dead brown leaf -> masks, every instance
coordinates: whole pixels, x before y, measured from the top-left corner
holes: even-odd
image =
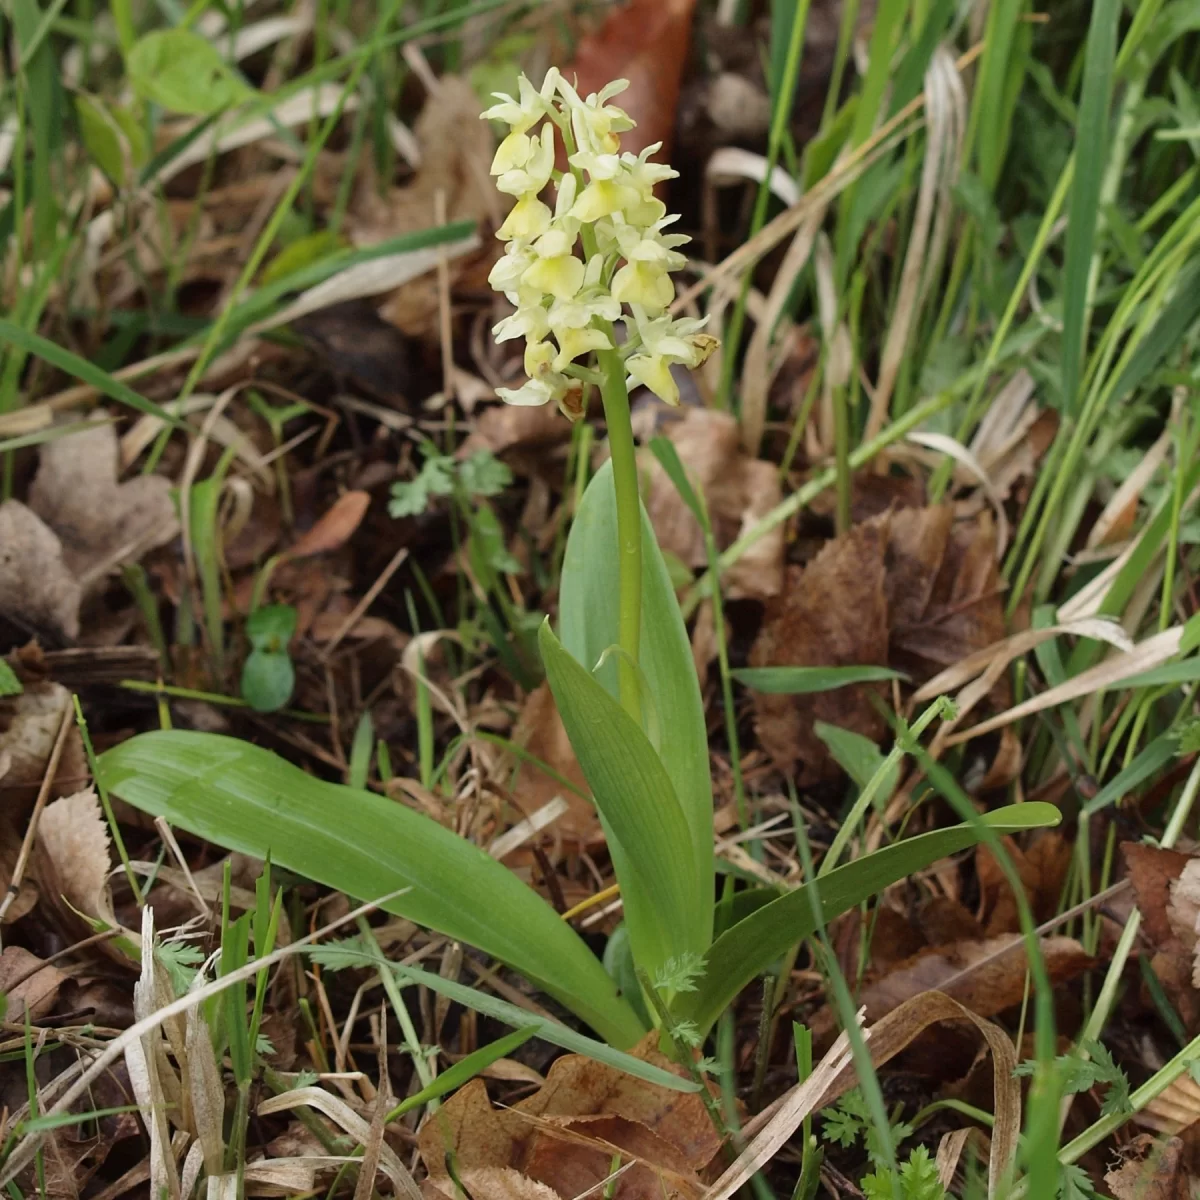
[[[330,305],[297,318],[291,325],[334,378],[347,381],[391,408],[407,409],[411,400],[412,379],[408,342],[395,325],[381,316],[372,300],[360,298]],[[420,279],[405,287],[420,285]]]
[[[1123,1164],[1105,1174],[1105,1182],[1112,1191],[1114,1200],[1189,1200],[1192,1194],[1187,1172],[1183,1167],[1183,1143],[1179,1136],[1161,1140],[1142,1133],[1123,1149]]]
[[[1013,838],[1003,838],[1003,845],[1021,881],[1037,922],[1045,921],[1057,913],[1074,846],[1062,834],[1052,830],[1042,833],[1028,848],[1022,849]],[[1020,927],[1017,901],[1007,877],[990,848],[980,847],[976,853],[976,865],[981,897],[980,918],[988,935],[1016,932]]]
[[[38,967],[42,960],[21,946],[9,945],[0,954],[0,991],[8,997],[7,1021],[22,1021],[24,1012],[28,1011],[31,1021],[43,1017],[52,1010],[60,988],[66,977],[58,968],[52,965]]]
[[[483,106],[470,84],[463,78],[443,74],[413,127],[422,158],[413,182],[401,187],[390,187],[382,197],[372,179],[364,177],[359,185],[349,226],[351,239],[358,245],[369,245],[397,235],[426,229],[438,223],[465,220],[498,227],[508,204],[503,204],[489,173],[494,144],[490,126],[479,118]],[[394,291],[379,305],[379,315],[409,337],[432,337],[437,335],[439,314],[439,287],[437,277],[429,272]],[[478,254],[454,260],[449,266],[450,284],[479,271],[481,284],[499,250],[499,244],[488,240]]]
[[[984,510],[973,521],[954,523],[949,505],[920,509],[902,509],[892,514],[889,535],[887,590],[890,621],[890,663],[919,682],[1004,636],[1003,589],[996,558],[996,535],[991,513]]]
[[[888,530],[886,520],[856,526],[843,536],[827,543],[806,568],[788,568],[783,592],[767,603],[763,624],[750,656],[751,666],[833,666],[881,664],[887,662],[887,607],[884,557]],[[866,685],[801,696],[753,694],[758,740],[782,771],[790,771],[800,763],[800,783],[811,783],[838,770],[813,728],[817,719],[876,739],[882,736],[886,725],[867,697],[881,685]]]
[[[118,483],[119,447],[116,430],[103,412],[89,429],[49,441],[40,447],[40,465],[29,491],[29,506],[60,537],[65,565],[85,582],[95,571],[133,558],[173,539],[179,528],[170,494],[171,482],[160,475],[140,475],[123,483]]]
[[[747,456],[741,450],[738,423],[731,414],[700,408],[686,408],[664,428],[665,435],[672,441],[692,482],[705,497],[719,550],[728,546],[747,528],[756,523],[780,502],[781,492],[777,469],[770,463]],[[661,547],[694,568],[707,565],[703,530],[654,456],[645,454],[641,464],[648,478],[645,503]],[[753,597],[764,600],[780,592],[785,534],[781,525],[759,541],[723,575],[724,592],[731,598]]]
[[[1027,957],[1022,937],[1014,934],[974,941],[965,941],[926,948],[863,989],[859,1002],[866,1007],[869,1021],[879,1019],[911,997],[930,990],[942,991],[975,1013],[986,1018],[1021,1003],[1026,991]],[[1041,938],[1041,949],[1052,984],[1058,985],[1070,981],[1094,964],[1094,960],[1074,938],[1057,936]]]
[[[698,1173],[719,1149],[719,1141],[699,1097],[653,1087],[581,1056],[569,1055],[555,1061],[540,1091],[510,1109],[498,1110],[491,1107],[483,1080],[476,1079],[459,1091],[421,1131],[418,1144],[432,1184],[449,1197],[455,1194],[445,1166],[446,1151],[453,1150],[462,1182],[481,1196],[508,1195],[535,1200],[575,1197],[607,1179],[614,1153],[635,1164],[617,1179],[614,1195],[620,1200],[662,1200],[666,1197],[697,1197],[701,1189]],[[647,1039],[635,1053],[663,1067],[668,1065]],[[486,1188],[491,1182],[520,1190],[501,1192]]]
[[[287,557],[293,559],[322,554],[337,549],[347,542],[357,529],[366,513],[370,502],[370,494],[364,491],[346,491],[285,553]]]
[[[581,95],[599,90],[616,77],[629,80],[629,88],[614,102],[625,109],[638,124],[622,136],[622,148],[635,153],[658,141],[665,145],[658,158],[668,160],[684,65],[688,57],[695,0],[634,0],[610,11],[600,29],[580,39],[575,58],[563,74],[575,84]]]
[[[586,781],[576,759],[547,683],[543,682],[527,696],[514,732],[514,742],[586,792]],[[567,811],[554,823],[555,832],[571,843],[584,846],[594,843],[602,836],[597,814],[593,805],[530,762],[522,760],[513,789],[514,796],[526,817],[560,795],[568,806]]]
[[[1175,851],[1133,842],[1123,842],[1121,848],[1142,920],[1144,932],[1155,946],[1162,946],[1177,935],[1168,915],[1172,887],[1179,878],[1190,860],[1188,855]]]
[[[38,876],[44,896],[65,902],[67,908],[88,917],[110,916],[106,887],[110,863],[109,847],[110,835],[94,788],[88,788],[54,801],[44,809],[38,827]]]
[[[471,432],[458,452],[460,459],[486,449],[496,455],[521,452],[529,458],[531,465],[543,460],[549,449],[566,444],[570,440],[572,425],[552,406],[514,406],[501,403],[484,409],[476,415]]]
[[[0,698],[0,756],[8,756],[8,769],[0,778],[0,803],[8,817],[19,824],[34,803],[57,736],[63,712],[71,703],[70,693],[60,684],[49,682],[27,683],[21,695]],[[69,731],[50,796],[55,797],[72,794],[87,780],[87,766],[78,732],[73,728]]]
[[[28,633],[48,635],[55,640],[76,638],[79,633],[79,609],[82,598],[82,586],[64,562],[62,545],[58,537],[40,517],[19,501],[9,500],[0,504],[0,615]]]

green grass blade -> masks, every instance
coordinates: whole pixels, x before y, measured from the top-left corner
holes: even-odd
[[[1076,147],[1076,167],[1068,212],[1064,272],[1062,360],[1063,403],[1068,414],[1078,411],[1078,392],[1087,333],[1091,283],[1100,193],[1107,160],[1109,112],[1112,94],[1117,37],[1117,24],[1121,6],[1119,0],[1097,0],[1092,9],[1087,42]]]
[[[1179,749],[1178,739],[1168,732],[1156,738],[1141,750],[1135,758],[1086,803],[1083,811],[1089,815],[1117,802],[1155,774],[1178,755]]]
[[[759,907],[719,937],[708,954],[705,975],[697,990],[681,998],[681,1015],[695,1022],[705,1032],[744,986],[761,974],[773,961],[816,929],[809,883]],[[975,826],[963,824],[899,842],[831,871],[819,880],[819,898],[822,921],[830,920],[897,881],[923,869],[939,859],[980,842],[982,834]],[[1012,833],[1059,823],[1060,813],[1053,805],[1033,802],[1001,808],[980,818],[998,833]]]
[[[539,647],[557,707],[602,819],[622,891],[634,957],[651,975],[673,958],[703,955],[708,944],[712,904],[711,884],[693,871],[688,823],[663,764],[644,733],[610,693],[563,647],[545,622],[539,632]]]
[[[733,678],[747,687],[764,694],[808,694],[827,691],[858,683],[907,678],[901,673],[885,667],[867,665],[839,667],[786,667],[741,668],[731,672]]]
[[[89,361],[46,339],[9,321],[0,319],[0,339],[41,358],[114,400],[138,411],[156,416],[173,428],[186,429],[183,422],[153,402],[142,396]]]
[[[615,985],[580,938],[537,895],[482,850],[424,816],[376,794],[318,780],[269,751],[234,738],[189,731],[156,731],[134,737],[101,755],[99,776],[111,792],[137,807],[216,844],[263,859],[362,900],[373,900],[407,887],[412,890],[382,904],[385,909],[486,951],[519,971],[582,1018],[615,1046],[630,1046],[642,1033],[641,1023],[617,994]]]
[[[499,1059],[506,1056],[536,1034],[538,1030],[533,1026],[526,1026],[469,1054],[437,1076],[431,1084],[408,1097],[388,1113],[386,1121],[391,1122],[410,1110],[420,1107],[468,1082]]]
[[[639,662],[665,737],[658,753],[690,829],[693,869],[707,898],[704,919],[710,918],[713,874],[712,797],[705,715],[689,639],[671,581],[648,518],[643,511],[642,635]],[[605,464],[588,485],[571,529],[564,558],[560,596],[560,631],[562,643],[577,662],[591,671],[608,648],[618,643],[618,576],[612,565],[617,561],[616,507],[610,462]],[[594,675],[613,696],[617,695],[616,661],[611,659]]]
[[[545,1018],[484,992],[421,969],[396,964],[392,968],[399,981],[418,984],[493,1019],[522,1028],[533,1026],[536,1037],[574,1053],[578,1053],[652,1084],[680,1092],[698,1091],[698,1085],[643,1060],[600,1043],[556,1021]]]

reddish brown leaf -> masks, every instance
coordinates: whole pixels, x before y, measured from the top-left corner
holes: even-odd
[[[738,423],[731,414],[706,409],[688,408],[665,426],[665,434],[674,444],[692,482],[705,496],[719,549],[724,549],[747,527],[757,522],[779,503],[782,496],[777,471],[773,464],[746,456],[741,450]],[[641,464],[647,476],[646,507],[662,548],[692,567],[705,566],[707,559],[702,528],[656,459],[646,453]],[[764,599],[777,594],[781,588],[784,547],[784,529],[780,527],[761,539],[723,575],[724,593],[731,598],[750,597]]]
[[[583,95],[597,91],[616,78],[628,79],[630,88],[614,102],[626,110],[637,123],[634,129],[622,135],[622,148],[635,153],[656,142],[665,143],[659,158],[668,159],[683,69],[688,56],[695,0],[635,0],[611,10],[600,29],[580,39],[575,59],[563,73]]]
[[[56,966],[40,966],[42,960],[21,946],[9,945],[0,954],[0,989],[8,998],[7,1020],[20,1023],[27,1009],[32,1021],[44,1016],[52,1010],[60,988],[66,977]]]
[[[348,541],[358,527],[365,515],[370,503],[369,493],[362,491],[348,491],[343,493],[323,516],[285,552],[288,558],[303,558],[335,550]]]
[[[547,684],[542,682],[526,699],[514,735],[514,742],[584,791],[586,784]],[[577,845],[586,845],[600,839],[601,831],[595,808],[590,802],[567,788],[534,764],[522,761],[513,791],[526,817],[560,795],[567,802],[568,809],[555,823],[554,832]]]
[[[752,666],[808,666],[878,665],[887,662],[887,609],[884,562],[887,519],[854,527],[848,533],[828,543],[807,567],[788,569],[783,592],[767,604],[762,628],[749,657]],[[884,733],[885,724],[868,699],[871,690],[881,691],[881,685],[863,685],[799,696],[753,694],[758,741],[784,772],[801,763],[800,781],[807,784],[836,771],[826,749],[812,729],[817,719],[877,739]]]
[[[1024,996],[1027,966],[1026,954],[1022,939],[1016,934],[925,949],[864,989],[859,1000],[867,1009],[868,1021],[877,1020],[920,992],[936,990],[944,992],[980,1016],[990,1016],[1021,1003]],[[1052,983],[1058,985],[1077,977],[1095,961],[1076,940],[1065,937],[1043,937],[1040,945]]]
[[[580,1195],[606,1180],[614,1153],[637,1164],[620,1176],[613,1194],[620,1200],[661,1200],[665,1197],[694,1198],[701,1194],[698,1173],[714,1157],[721,1143],[698,1096],[664,1091],[578,1055],[569,1055],[555,1061],[540,1091],[508,1110],[493,1109],[482,1080],[476,1079],[455,1094],[419,1134],[419,1148],[432,1184],[448,1196],[456,1194],[445,1168],[445,1151],[453,1149],[464,1185],[480,1184],[479,1196],[512,1196],[518,1200],[549,1200]],[[653,1034],[634,1053],[665,1068],[668,1061],[653,1048]],[[491,1181],[502,1181],[508,1190],[491,1190]]]
[[[1193,1194],[1183,1160],[1184,1143],[1180,1138],[1158,1139],[1142,1133],[1124,1148],[1121,1165],[1105,1174],[1105,1182],[1110,1189],[1115,1200],[1187,1200]]]
[[[1121,848],[1146,936],[1158,947],[1175,937],[1167,912],[1172,884],[1178,880],[1189,860],[1189,856],[1175,851],[1133,842],[1123,842]]]

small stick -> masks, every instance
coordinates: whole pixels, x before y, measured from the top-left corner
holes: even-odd
[[[320,657],[327,662],[341,641],[355,626],[386,584],[408,555],[408,547],[401,547],[335,633]]]

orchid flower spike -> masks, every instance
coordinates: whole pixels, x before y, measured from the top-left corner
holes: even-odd
[[[627,385],[644,384],[670,405],[679,403],[679,392],[670,369],[672,365],[699,366],[716,348],[717,339],[701,332],[704,320],[671,318],[667,312],[676,295],[671,273],[687,263],[679,248],[690,239],[663,231],[674,219],[654,193],[655,184],[678,175],[670,167],[649,160],[661,146],[655,144],[636,155],[620,150],[620,134],[634,127],[632,119],[611,101],[629,86],[621,79],[584,98],[552,67],[538,90],[521,75],[516,98],[502,94],[482,116],[509,127],[490,166],[499,190],[516,200],[496,236],[507,244],[488,280],[516,309],[493,328],[497,341],[524,336],[527,383],[517,389],[497,389],[502,399],[517,406],[555,402],[573,420],[586,412],[587,360],[595,351],[620,351]],[[556,137],[563,141],[570,170],[560,174],[555,168]],[[616,319],[625,322],[627,336],[618,348],[611,327]]]

